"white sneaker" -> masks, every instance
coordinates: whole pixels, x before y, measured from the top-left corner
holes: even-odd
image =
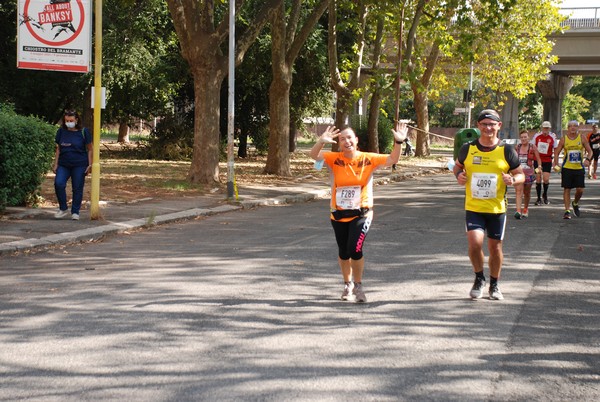
[[[353,286],[354,288],[353,282],[349,282],[344,285],[344,289],[341,296],[341,300],[347,301],[348,300],[351,298],[352,294]]]
[[[79,214],[73,213],[71,217],[72,220],[79,220]]]
[[[364,292],[362,288],[362,284],[358,284],[356,283],[355,282],[354,287],[352,290],[352,294],[354,295],[355,301],[359,303],[363,303],[367,301],[367,299]]]
[[[67,210],[58,210],[60,211],[56,212],[54,216],[56,219],[60,219],[68,215],[68,214]]]
[[[492,300],[503,300],[504,298],[502,294],[497,285],[498,284],[494,285],[490,285],[489,290],[489,299]]]

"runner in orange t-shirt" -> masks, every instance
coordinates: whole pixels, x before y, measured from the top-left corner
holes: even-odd
[[[379,168],[392,166],[398,161],[401,151],[401,145],[407,135],[407,125],[403,123],[398,123],[393,131],[395,142],[394,147],[390,155],[364,152],[357,150],[358,139],[351,127],[340,130],[330,126],[325,130],[311,150],[310,155],[315,161],[324,161],[330,172],[331,186],[330,218],[334,230],[338,249],[338,261],[344,281],[344,288],[341,298],[347,300],[353,297],[356,302],[366,302],[366,297],[362,288],[362,278],[364,267],[363,245],[373,217],[373,172]],[[335,143],[337,137],[339,141],[340,152],[327,152],[322,150],[325,143]]]

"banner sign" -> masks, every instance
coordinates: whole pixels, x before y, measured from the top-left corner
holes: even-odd
[[[18,68],[86,73],[90,71],[91,61],[91,39],[92,27],[91,0],[18,0],[17,64]]]

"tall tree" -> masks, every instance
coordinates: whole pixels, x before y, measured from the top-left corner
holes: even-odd
[[[129,127],[133,118],[148,119],[152,117],[164,115],[166,109],[172,102],[172,98],[181,84],[182,77],[186,77],[184,62],[177,53],[178,44],[166,4],[163,0],[106,0],[106,11],[103,15],[104,22],[103,71],[103,84],[107,89],[109,100],[104,116],[105,120],[119,123],[119,142],[128,142]]]
[[[357,100],[360,90],[366,83],[362,78],[362,64],[367,37],[366,33],[369,8],[366,0],[347,1],[341,0],[331,0],[329,7],[329,33],[328,40],[329,62],[332,85],[336,94],[336,111],[335,126],[344,127],[347,123],[348,118],[352,109],[353,102]],[[342,45],[339,35],[340,30],[347,37],[349,44],[341,55],[339,49]],[[345,14],[350,17],[338,24],[338,15]]]
[[[281,0],[279,6],[273,13],[271,19],[272,45],[272,67],[273,77],[269,92],[269,112],[270,116],[269,131],[269,150],[265,169],[265,173],[286,176],[291,176],[289,156],[290,116],[290,91],[292,84],[293,68],[300,51],[317,22],[328,6],[329,0],[318,0],[312,7],[311,2],[304,2],[306,9],[303,10],[303,0],[292,0],[290,12],[286,17],[285,1]]]
[[[424,3],[423,15],[416,27],[408,33],[404,43],[407,49],[413,48],[413,52],[407,52],[404,62],[407,66],[407,77],[413,89],[418,128],[427,132],[429,119],[427,108],[428,93],[435,71],[438,78],[444,70],[435,70],[440,62],[454,65],[453,71],[474,61],[476,74],[487,89],[499,93],[510,92],[519,99],[534,91],[536,82],[544,77],[555,58],[550,55],[552,45],[546,36],[560,29],[559,25],[561,18],[558,13],[558,9],[552,0],[429,0]],[[429,155],[429,139],[427,134],[419,131],[417,145],[417,155]]]
[[[217,2],[213,0],[166,0],[170,11],[180,43],[182,54],[188,63],[194,80],[194,97],[195,101],[194,122],[194,145],[193,156],[188,178],[191,182],[208,184],[218,182],[219,178],[220,134],[219,126],[220,118],[220,92],[221,84],[228,71],[227,43],[229,31],[229,23],[227,9],[227,2]],[[238,65],[243,59],[245,53],[257,37],[270,18],[270,14],[280,5],[280,0],[268,0],[252,15],[247,15],[245,29],[236,33],[235,65]],[[236,0],[236,14],[240,12],[245,0]]]

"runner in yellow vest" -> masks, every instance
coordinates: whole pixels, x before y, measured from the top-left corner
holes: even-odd
[[[579,202],[583,194],[585,186],[585,167],[589,166],[593,153],[586,137],[579,133],[579,123],[574,120],[568,123],[568,131],[566,135],[561,138],[555,151],[553,167],[556,168],[561,151],[564,149],[564,154],[561,172],[561,185],[563,188],[563,197],[565,209],[563,219],[571,219],[571,212],[570,208],[572,204],[574,214],[579,218],[580,212]],[[575,188],[575,196],[571,205],[571,189]],[[584,159],[584,151],[587,155]]]
[[[517,153],[511,145],[501,143],[497,135],[502,125],[499,114],[494,110],[487,109],[480,113],[477,120],[481,134],[480,138],[461,147],[453,170],[458,183],[466,187],[465,207],[466,213],[466,226],[469,256],[475,275],[475,281],[469,295],[473,299],[482,298],[485,285],[483,244],[485,231],[487,232],[489,256],[488,261],[490,275],[489,298],[493,300],[500,300],[504,298],[498,287],[503,260],[502,242],[506,225],[506,208],[505,197],[507,186],[523,183],[525,178]]]

